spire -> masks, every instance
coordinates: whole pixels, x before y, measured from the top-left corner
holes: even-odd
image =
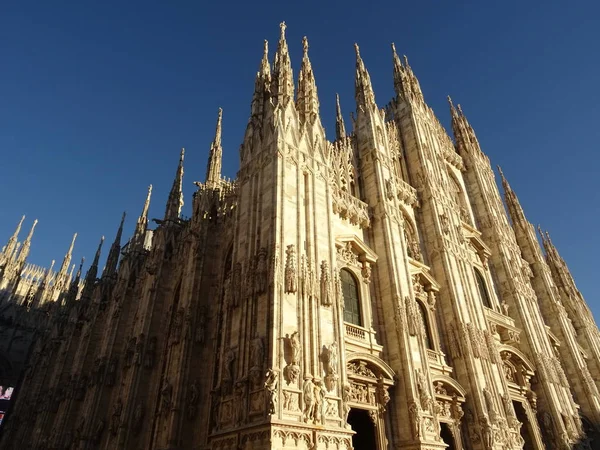
[[[255,88],[252,101],[251,110],[251,117],[258,117],[262,115],[264,108],[264,103],[268,97],[270,91],[271,75],[270,65],[268,59],[268,41],[265,39],[263,49],[263,56],[255,80]]]
[[[21,250],[18,257],[18,261],[23,264],[27,258],[29,254],[31,243],[35,228],[38,222],[37,218],[33,223],[29,233],[21,248]]]
[[[465,150],[465,145],[467,144],[468,140],[464,127],[462,115],[460,113],[455,107],[450,96],[447,96],[451,114],[451,124],[457,150]]]
[[[346,133],[344,121],[343,116],[341,110],[340,103],[339,94],[336,94],[336,139],[339,140],[345,137]]]
[[[505,199],[505,200],[513,225],[525,225],[527,222],[522,208],[518,199],[516,195],[510,186],[504,175],[500,166],[498,166],[498,170],[501,176]]]
[[[8,242],[4,249],[3,255],[1,255],[0,262],[1,263],[12,258],[14,254],[17,247],[18,236],[21,230],[21,228],[25,218],[25,215],[23,215],[16,228],[14,234],[10,237]]]
[[[393,42],[391,45],[393,58],[394,72],[394,88],[397,95],[401,97],[406,98],[409,91],[409,87],[410,83],[407,78],[407,74],[396,51],[395,45]]]
[[[318,118],[319,112],[319,100],[318,100],[316,84],[310,60],[308,56],[308,49],[309,47],[306,35],[303,39],[303,58],[298,80],[297,108],[301,122],[309,122],[313,123]]]
[[[364,63],[361,57],[358,44],[354,44],[356,55],[356,66],[355,89],[355,95],[358,111],[369,109],[376,107],[374,94],[369,74],[365,67]]]
[[[134,251],[138,251],[143,250],[147,227],[148,227],[148,214],[152,191],[152,185],[148,186],[148,191],[145,203],[142,212],[138,218],[135,229],[133,237],[132,237],[128,246],[128,252]]]
[[[272,94],[275,104],[282,104],[284,107],[294,96],[294,88],[292,68],[285,36],[286,25],[284,21],[280,25],[280,37],[273,65],[273,73],[271,87]]]
[[[98,265],[102,247],[104,240],[104,236],[102,236],[99,244],[93,261],[91,265],[86,274],[85,280],[85,284],[82,293],[82,298],[88,299],[91,298],[92,291],[96,281],[98,272]]]
[[[218,112],[218,116],[215,134],[215,137],[211,145],[206,175],[206,184],[212,187],[216,187],[221,178],[222,158],[222,146],[221,142],[222,126],[222,108],[219,108]]]
[[[82,269],[85,260],[86,259],[82,257],[79,267],[74,279],[71,282],[66,299],[66,305],[71,306],[76,300],[79,289],[79,284],[81,279]]]
[[[64,278],[69,267],[71,262],[73,249],[74,249],[74,245],[77,237],[77,233],[75,233],[73,237],[69,248],[64,258],[61,266],[57,275],[57,281],[60,282],[60,279]]]
[[[183,168],[184,155],[185,149],[182,148],[175,178],[168,198],[164,220],[167,221],[177,221],[179,218],[183,204],[184,204],[183,199],[182,184],[184,171]]]
[[[50,266],[44,275],[40,284],[33,299],[31,307],[33,308],[37,307],[43,303],[44,303],[44,295],[47,287],[52,277],[52,271],[56,260],[52,260]]]
[[[102,274],[102,279],[106,276],[113,276],[116,274],[119,257],[121,246],[121,240],[125,218],[126,218],[126,212],[123,212],[122,218],[114,241],[110,248],[105,267]]]

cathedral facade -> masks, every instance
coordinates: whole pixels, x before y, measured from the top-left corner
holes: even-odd
[[[32,343],[0,443],[0,449],[247,449],[363,450],[370,449],[461,449],[468,450],[597,448],[600,423],[600,332],[566,265],[546,233],[538,237],[501,171],[504,205],[493,170],[460,106],[450,104],[453,138],[448,135],[426,102],[410,65],[392,50],[394,97],[384,108],[378,108],[368,72],[356,45],[355,112],[348,132],[338,103],[335,141],[327,141],[319,113],[319,100],[306,40],[296,89],[283,25],[273,64],[269,63],[267,45],[256,76],[250,118],[240,150],[240,170],[232,182],[221,177],[221,110],[204,183],[197,183],[191,219],[182,219],[183,150],[163,219],[150,231],[148,216],[151,188],[130,240],[121,246],[124,216],[102,272],[98,269],[102,240],[87,275],[69,272],[74,240],[58,271],[25,265],[32,232],[19,249],[17,231],[0,255],[1,314],[12,317],[10,326],[30,330]]]

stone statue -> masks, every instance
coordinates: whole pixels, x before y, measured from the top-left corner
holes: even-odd
[[[303,413],[303,419],[305,423],[313,420],[316,400],[315,397],[315,387],[312,376],[308,375],[304,377],[303,392],[303,400],[304,404]]]
[[[301,346],[298,333],[297,331],[292,334],[290,338],[291,354],[291,365],[299,365],[300,359]]]
[[[180,341],[183,324],[184,316],[184,311],[181,306],[177,311],[174,318],[173,322],[172,331],[172,342],[177,345]]]
[[[266,378],[264,386],[268,393],[269,405],[268,410],[268,414],[272,415],[276,413],[276,405],[277,395],[278,381],[279,373],[273,369],[269,369],[264,377]]]
[[[107,375],[105,381],[106,386],[107,386],[111,387],[115,385],[116,381],[117,372],[118,356],[114,355],[111,359],[108,365]]]
[[[206,311],[201,307],[197,320],[197,324],[195,338],[195,342],[201,344],[205,342],[206,324]]]
[[[416,402],[411,402],[409,405],[409,414],[411,425],[411,429],[414,441],[421,438],[421,431],[420,416],[419,407]]]
[[[329,265],[327,261],[323,260],[321,264],[320,290],[321,302],[322,306],[330,306],[332,303],[331,287],[330,276]]]
[[[268,280],[267,251],[263,246],[258,252],[256,265],[255,272],[255,289],[257,294],[263,294],[267,289],[268,284]]]

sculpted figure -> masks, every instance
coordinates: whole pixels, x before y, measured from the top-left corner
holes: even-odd
[[[313,420],[316,399],[315,398],[315,386],[313,382],[312,376],[307,375],[304,382],[303,387],[303,399],[304,403],[303,414],[303,419],[305,423]]]
[[[257,261],[255,271],[255,288],[257,293],[260,294],[264,293],[266,291],[268,283],[268,279],[267,252],[264,247],[259,250],[257,257]]]
[[[294,365],[298,365],[300,361],[300,355],[301,347],[298,333],[297,331],[292,334],[290,338],[291,354],[291,364]]]
[[[265,376],[266,380],[264,386],[268,393],[269,403],[268,414],[271,415],[276,413],[276,402],[277,396],[278,380],[279,374],[275,370],[271,369],[267,371]]]
[[[199,399],[199,382],[197,378],[189,387],[188,395],[187,416],[189,420],[193,420],[195,418],[197,411],[197,406]]]

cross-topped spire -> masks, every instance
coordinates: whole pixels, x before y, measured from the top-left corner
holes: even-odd
[[[206,184],[211,187],[216,187],[221,179],[222,161],[222,146],[221,142],[222,128],[222,108],[219,107],[215,136],[210,149],[209,158],[206,176]]]
[[[185,149],[181,148],[179,163],[174,181],[168,198],[164,220],[167,221],[178,221],[184,203],[183,200],[182,184],[184,171],[183,165]]]
[[[308,56],[308,41],[305,36],[303,39],[303,58],[298,80],[297,108],[301,123],[309,122],[313,123],[318,118],[319,112],[319,100],[318,100],[316,84],[310,60]]]

